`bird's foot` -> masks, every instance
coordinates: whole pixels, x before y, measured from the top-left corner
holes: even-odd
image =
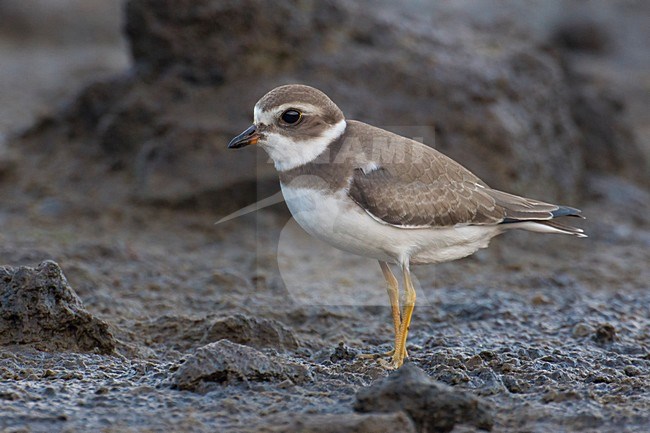
[[[372,360],[383,358],[391,357],[394,355],[395,351],[394,349],[384,353],[366,353],[357,355],[358,358],[363,359],[374,359]]]
[[[392,360],[379,359],[377,362],[380,366],[386,370],[397,370],[401,365]]]
[[[358,354],[357,357],[361,359],[375,359],[393,357],[395,352],[394,348],[392,350],[382,353],[368,353]],[[408,353],[405,349],[405,357],[408,357]]]
[[[408,352],[404,350],[404,357],[396,357],[394,349],[384,353],[377,353],[361,354],[357,355],[358,358],[363,359],[367,359],[376,360],[379,365],[388,370],[393,370],[397,369],[402,366],[405,358],[408,357]],[[391,358],[389,359],[383,359],[385,358]]]
[[[403,358],[392,356],[390,360],[382,359],[378,359],[377,362],[379,365],[387,370],[396,370],[400,368],[403,364],[404,362],[404,358]]]

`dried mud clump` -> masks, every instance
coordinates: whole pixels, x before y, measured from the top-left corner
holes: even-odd
[[[357,395],[356,410],[362,412],[391,412],[404,411],[413,419],[420,432],[450,432],[456,424],[468,424],[483,430],[491,430],[494,423],[493,417],[485,403],[473,396],[465,392],[456,390],[444,384],[432,381],[424,371],[409,363],[385,379],[359,391]]]
[[[612,325],[608,323],[603,323],[598,326],[595,331],[594,340],[598,343],[604,344],[612,342],[616,340],[616,328]]]
[[[210,390],[212,384],[235,384],[243,382],[281,382],[287,380],[294,383],[302,383],[312,379],[307,367],[280,358],[265,354],[255,349],[225,340],[221,340],[199,348],[185,360],[174,374],[172,378],[173,385],[180,389],[198,392],[206,392]]]
[[[52,261],[44,261],[35,268],[25,267],[0,267],[0,345],[29,345],[40,350],[54,352],[58,351],[95,352],[106,354],[114,352],[116,345],[116,341],[108,328],[108,324],[92,315],[84,308],[83,303],[68,283],[59,265]]]

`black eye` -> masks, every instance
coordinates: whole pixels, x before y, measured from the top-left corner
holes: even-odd
[[[298,111],[291,109],[284,111],[281,117],[282,121],[288,124],[294,124],[301,120],[303,114]]]

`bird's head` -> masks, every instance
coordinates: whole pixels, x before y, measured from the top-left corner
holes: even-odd
[[[262,97],[254,106],[254,124],[229,142],[228,148],[239,148],[252,144],[258,144],[267,152],[279,171],[285,171],[309,162],[316,158],[335,140],[343,134],[346,124],[343,113],[324,93],[312,87],[294,84],[277,87]]]

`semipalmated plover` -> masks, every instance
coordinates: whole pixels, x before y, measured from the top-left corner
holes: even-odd
[[[406,341],[416,297],[410,274],[410,265],[446,262],[468,256],[487,246],[491,238],[513,228],[544,233],[558,233],[584,237],[583,230],[556,222],[556,217],[581,216],[578,209],[546,203],[492,189],[471,172],[453,160],[424,144],[358,121],[346,120],[341,110],[321,91],[305,85],[286,85],[274,89],[262,97],[254,107],[254,124],[229,142],[228,148],[239,148],[256,143],[268,153],[279,173],[282,192],[293,216],[302,228],[312,235],[340,249],[378,260],[387,283],[395,334],[395,348],[385,356],[393,356],[387,366],[398,369],[406,356]],[[400,309],[398,282],[388,264],[397,264],[403,273],[404,298]]]

